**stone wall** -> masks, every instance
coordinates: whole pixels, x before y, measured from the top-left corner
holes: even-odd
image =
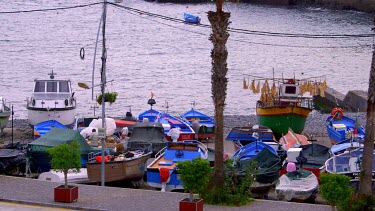
[[[366,112],[367,110],[367,92],[360,90],[352,90],[350,91],[345,95],[337,91],[332,88],[328,87],[325,91],[325,97],[315,96],[314,97],[314,101],[316,109],[321,110],[323,110],[329,112],[335,107],[339,106],[339,107],[343,108],[344,111],[353,112]]]
[[[240,2],[247,3],[263,4],[278,5],[314,5],[329,8],[338,9],[351,10],[355,10],[372,13],[370,12],[375,12],[375,0],[239,0]]]
[[[315,0],[315,2],[316,4],[334,8],[342,9],[355,10],[367,12],[375,12],[375,0]],[[301,0],[303,1],[305,0]]]

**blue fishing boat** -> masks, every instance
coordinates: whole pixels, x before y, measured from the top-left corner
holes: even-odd
[[[343,142],[347,140],[348,139],[353,139],[357,141],[362,142],[364,141],[365,134],[365,130],[363,126],[360,125],[357,118],[353,119],[347,116],[344,116],[343,111],[341,108],[337,107],[332,110],[332,111],[330,116],[326,118],[326,122],[327,132],[332,144],[335,144]]]
[[[336,144],[331,147],[330,150],[331,155],[337,155],[342,153],[348,150],[353,149],[362,148],[364,146],[363,143],[355,142],[341,142],[343,143]]]
[[[274,187],[276,181],[279,176],[279,173],[282,166],[282,160],[277,154],[276,150],[270,146],[264,143],[258,141],[254,141],[246,145],[238,150],[234,153],[233,158],[234,165],[240,174],[244,174],[248,169],[252,167],[251,161],[255,161],[259,171],[255,174],[256,182],[252,185],[251,190],[252,193],[257,194],[266,195],[272,187]]]
[[[55,120],[46,120],[48,121],[41,122],[34,125],[34,140],[37,139],[48,132],[53,128],[67,128],[66,126]]]
[[[191,141],[175,142],[167,142],[166,149],[161,150],[156,156],[156,158],[147,168],[147,182],[148,186],[161,189],[163,191],[182,190],[184,189],[181,184],[178,173],[177,164],[180,161],[192,160],[199,157],[204,159],[208,159],[208,150],[206,146],[198,141],[190,140]]]
[[[192,108],[192,109],[186,112],[181,115],[181,119],[189,124],[194,130],[196,132],[195,139],[202,140],[204,140],[212,138],[215,136],[215,129],[214,131],[215,126],[215,122],[213,118]],[[195,120],[198,124],[197,126],[195,122]]]
[[[271,146],[262,142],[258,141],[254,141],[242,147],[236,151],[233,155],[233,159],[240,159],[242,160],[249,159],[255,156],[265,148],[267,149],[274,154],[277,155],[277,151]]]
[[[351,178],[350,183],[351,186],[358,188],[359,186],[359,180],[362,168],[362,159],[363,149],[356,149],[354,150],[353,150],[336,155],[328,159],[325,163],[326,172],[334,174],[334,173],[339,174],[343,174]],[[373,157],[372,174],[372,182],[374,185],[375,179],[375,152]]]
[[[189,124],[166,112],[162,112],[156,117],[155,121],[162,124],[164,128],[164,132],[166,137],[168,141],[173,141],[173,136],[172,138],[173,133],[177,134],[178,136],[177,140],[180,141],[189,140],[193,140],[194,138],[195,133],[193,129],[189,126]]]
[[[201,19],[199,16],[196,16],[188,13],[184,13],[184,21],[187,23],[200,23]]]
[[[272,130],[267,127],[263,126],[255,125],[247,125],[249,126],[245,126],[233,127],[231,130],[228,134],[226,138],[227,141],[232,141],[234,145],[235,151],[239,150],[242,147],[254,142],[258,141],[266,144],[270,146],[277,151],[277,154],[282,158],[280,159],[284,160],[286,156],[286,151],[282,148],[281,144],[276,141]]]
[[[149,110],[145,111],[140,114],[139,113],[138,120],[140,122],[155,122],[156,118],[159,114],[160,112],[156,110],[153,109],[152,106],[156,104],[156,101],[152,98],[150,98],[147,103],[147,105],[148,103],[151,107]]]

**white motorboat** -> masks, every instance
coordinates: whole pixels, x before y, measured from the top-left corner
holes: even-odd
[[[87,174],[87,170],[86,168],[81,168],[79,173],[74,169],[75,170],[70,169],[67,175],[68,183],[78,183],[83,184],[90,183],[90,181],[88,178]],[[57,172],[53,169],[49,170],[51,171],[41,173],[38,177],[39,180],[44,180],[53,182],[57,182],[64,183],[64,173],[60,172]]]
[[[75,119],[76,111],[76,99],[74,96],[74,92],[72,92],[71,81],[64,79],[55,80],[54,78],[56,74],[52,71],[49,75],[50,75],[50,79],[35,79],[34,84],[33,91],[31,97],[27,99],[28,123],[32,126],[45,121],[51,120],[55,120],[66,126],[70,126],[74,123]]]

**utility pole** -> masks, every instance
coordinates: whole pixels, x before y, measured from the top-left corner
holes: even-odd
[[[106,72],[105,74],[106,68],[106,58],[107,56],[105,44],[105,31],[107,2],[104,0],[103,5],[103,20],[102,33],[103,37],[102,44],[102,55],[101,60],[102,58],[101,78],[101,82],[102,102],[102,127],[104,130],[104,137],[102,137],[101,144],[101,154],[102,158],[101,165],[101,186],[105,186],[105,158],[104,160],[105,152],[105,140],[106,136],[105,109],[105,94],[106,76]]]

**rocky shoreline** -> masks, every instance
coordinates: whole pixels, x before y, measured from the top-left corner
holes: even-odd
[[[304,132],[310,135],[317,137],[326,137],[327,133],[325,124],[325,120],[329,114],[324,114],[317,111],[313,111],[309,116],[306,122],[305,128]],[[27,124],[27,119],[13,119],[13,142],[27,143],[33,140],[33,131],[31,127]],[[228,134],[232,127],[241,126],[245,126],[249,124],[253,124],[257,123],[257,119],[256,115],[229,115],[224,117],[224,134]],[[11,119],[4,130],[4,132],[0,138],[0,143],[4,143],[8,142],[12,140],[12,124]],[[358,117],[359,123],[365,127],[366,121],[366,112],[361,112],[359,113],[345,113],[348,117],[354,118]]]

